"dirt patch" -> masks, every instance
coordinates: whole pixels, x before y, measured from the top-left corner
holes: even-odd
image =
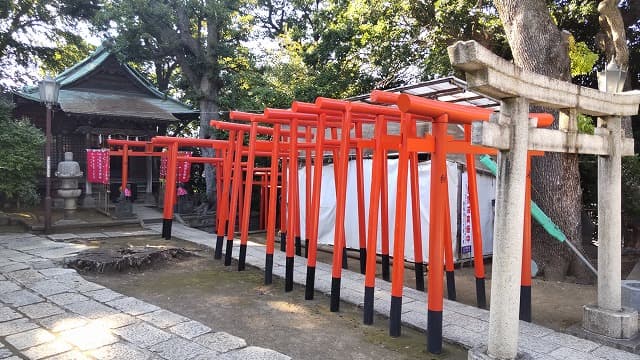
[[[167,309],[199,321],[218,331],[224,331],[245,338],[249,344],[271,348],[301,360],[353,359],[467,359],[466,350],[456,346],[445,344],[445,352],[439,356],[426,353],[426,337],[424,333],[403,327],[401,338],[388,337],[388,319],[378,316],[373,326],[362,325],[362,311],[352,304],[342,303],[340,313],[330,313],[328,297],[316,292],[315,300],[304,301],[304,287],[295,285],[293,292],[285,293],[283,279],[274,279],[273,285],[263,285],[263,272],[251,267],[239,273],[234,266],[226,267],[209,254],[207,258],[195,257],[180,262],[172,262],[170,267],[111,275],[85,275],[88,279],[125,294],[143,299]]]
[[[115,249],[107,249],[101,248],[85,250],[73,257],[66,258],[64,262],[64,267],[73,268],[83,273],[92,272],[103,273],[120,272],[132,270],[141,270],[149,268],[154,265],[164,264],[170,261],[174,261],[191,256],[191,253],[182,248],[148,247],[134,246],[130,247]]]

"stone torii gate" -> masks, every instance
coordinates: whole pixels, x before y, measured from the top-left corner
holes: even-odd
[[[583,328],[589,332],[615,339],[628,339],[636,335],[638,328],[637,312],[621,307],[621,156],[633,156],[633,139],[624,137],[621,128],[621,116],[637,115],[640,94],[636,92],[612,94],[554,79],[524,70],[494,54],[474,41],[455,43],[447,49],[453,66],[465,72],[469,89],[501,100],[500,112],[491,122],[474,122],[472,144],[499,149],[497,176],[489,336],[487,349],[471,349],[469,359],[515,359],[518,355],[520,275],[522,259],[522,244],[525,194],[525,176],[528,150],[598,155],[598,297],[597,304],[584,306]],[[528,118],[529,105],[539,105],[560,110],[560,130],[536,128]],[[577,133],[577,113],[599,117],[595,135]]]

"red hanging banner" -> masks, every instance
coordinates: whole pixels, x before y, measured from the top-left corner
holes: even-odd
[[[110,176],[110,166],[109,149],[87,149],[87,181],[91,183],[95,183],[108,184]]]
[[[177,166],[177,176],[178,182],[182,183],[186,183],[189,182],[190,178],[190,174],[191,164],[190,162],[185,161],[183,162],[179,162]],[[190,157],[192,154],[192,152],[188,151],[184,152],[183,152],[178,156]]]
[[[187,183],[190,179],[190,175],[191,163],[186,161],[177,163],[177,181],[183,183]],[[166,155],[161,157],[160,174],[160,178],[165,178],[167,170],[167,159]],[[180,151],[177,156],[186,157],[190,157],[193,153],[189,151]]]

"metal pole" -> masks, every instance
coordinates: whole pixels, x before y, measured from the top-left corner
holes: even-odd
[[[44,229],[45,234],[49,234],[51,230],[52,203],[51,192],[51,145],[52,141],[51,126],[51,120],[52,104],[46,104],[46,132],[45,155],[46,176],[46,180],[45,184],[46,188],[45,193],[45,206]]]

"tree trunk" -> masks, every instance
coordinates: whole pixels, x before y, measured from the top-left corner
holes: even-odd
[[[204,138],[215,139],[215,133],[209,124],[210,120],[219,119],[219,107],[217,103],[217,90],[210,95],[211,96],[203,97],[200,101],[200,124],[199,137]],[[211,206],[216,203],[216,180],[215,168],[210,164],[205,164],[204,170],[206,185],[206,194],[207,200]],[[215,154],[212,148],[201,148],[203,157],[211,157]]]
[[[570,61],[568,55],[568,43],[565,36],[553,22],[544,0],[497,0],[496,4],[516,65],[533,72],[563,80],[570,80]],[[532,198],[563,231],[571,242],[581,249],[581,215],[582,199],[577,156],[557,153],[548,153],[543,157],[533,159],[532,166]],[[565,246],[547,234],[537,223],[532,230],[532,255],[544,273],[546,278],[552,280],[563,280],[574,257]],[[556,116],[555,129],[559,125]]]

